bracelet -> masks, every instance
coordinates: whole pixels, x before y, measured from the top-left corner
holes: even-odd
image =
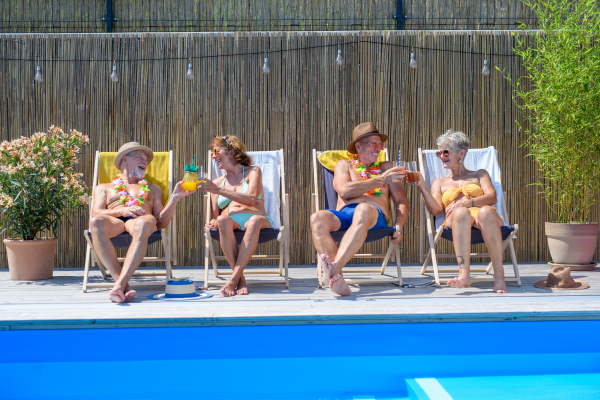
[[[471,203],[472,207],[476,206],[474,204],[474,199],[471,199]]]

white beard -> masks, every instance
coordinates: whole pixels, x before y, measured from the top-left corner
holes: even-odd
[[[132,171],[131,175],[136,178],[140,180],[144,178],[145,176],[145,171],[140,169],[139,166],[135,166],[137,167]]]

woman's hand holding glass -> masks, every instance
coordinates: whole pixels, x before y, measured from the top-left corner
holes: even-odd
[[[201,191],[205,191],[211,193],[216,193],[219,189],[214,183],[213,181],[207,179],[203,179],[198,181],[197,189]]]
[[[421,189],[428,189],[424,178],[421,172],[417,172],[418,181],[417,181],[416,185]]]

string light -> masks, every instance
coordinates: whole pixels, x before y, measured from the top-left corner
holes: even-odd
[[[339,44],[338,45],[338,53],[337,57],[335,61],[337,65],[341,67],[343,64],[343,59],[341,55],[341,48]]]
[[[189,60],[189,64],[188,69],[186,76],[187,79],[191,81],[192,80],[194,79],[194,75],[192,69],[192,60],[190,56]]]
[[[485,56],[483,68],[481,73],[485,76],[489,76],[490,74],[490,70],[488,66],[487,56]]]
[[[116,67],[116,60],[114,60],[113,63],[113,71],[110,77],[110,79],[112,82],[116,82],[118,81],[118,77]]]
[[[268,60],[266,51],[265,50],[264,66],[263,64],[262,73],[264,74],[268,74],[270,73],[270,69],[268,65]]]
[[[417,67],[417,63],[414,57],[414,47],[411,52],[409,67],[412,69],[416,69]]]
[[[38,58],[37,70],[34,79],[34,81],[38,83],[42,83],[43,79],[42,77],[41,70],[39,63],[39,59]]]

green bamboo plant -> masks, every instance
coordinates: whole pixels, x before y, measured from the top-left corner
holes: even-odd
[[[84,210],[88,200],[85,183],[82,179],[83,174],[74,171],[74,166],[78,161],[81,146],[86,145],[89,141],[88,137],[74,130],[66,133],[59,128],[52,126],[47,133],[36,133],[31,136],[0,143],[0,233],[7,231],[9,238],[20,238],[26,240],[34,240],[39,233],[46,231],[56,238],[63,215],[68,220],[76,210]]]
[[[523,116],[525,123],[518,125],[526,138],[523,144],[538,164],[542,176],[536,184],[540,186],[546,202],[558,222],[563,223],[576,222],[580,223],[587,222],[591,208],[598,200],[600,184],[600,8],[596,0],[522,0],[536,13],[539,30],[514,33],[515,44],[514,53],[520,57],[525,74],[516,80],[507,74],[504,75],[513,85],[513,99]]]

